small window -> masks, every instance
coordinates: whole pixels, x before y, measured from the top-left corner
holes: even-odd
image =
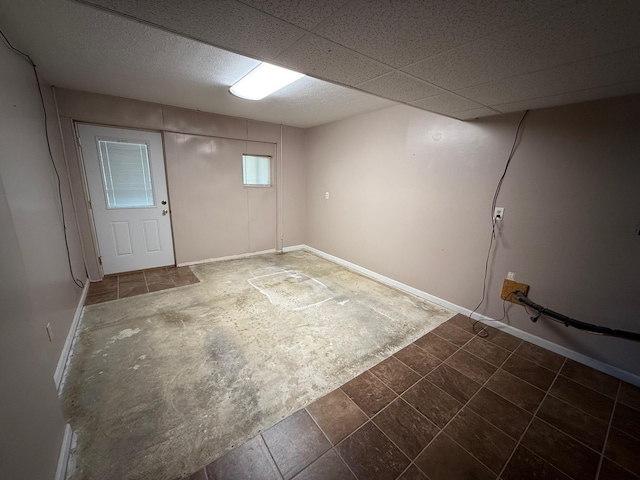
[[[271,186],[271,156],[245,155],[243,157],[243,182],[245,186],[256,186],[267,187]]]
[[[148,148],[146,144],[125,142],[99,140],[100,161],[108,209],[126,208],[136,208],[154,206],[154,202],[149,162]]]

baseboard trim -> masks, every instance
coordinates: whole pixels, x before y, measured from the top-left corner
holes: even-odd
[[[80,322],[85,301],[87,296],[90,283],[88,277],[85,281],[82,293],[78,302],[72,323],[69,330],[61,353],[54,374],[54,380],[56,388],[59,390],[67,363],[76,331]]]
[[[629,383],[640,386],[640,376],[614,366],[605,363],[514,327],[486,316],[474,312],[471,317],[485,324],[506,332],[516,337],[524,340],[588,366]],[[307,245],[297,245],[290,247],[285,247],[282,251],[287,252],[304,250],[326,259],[384,284],[426,300],[460,314],[470,316],[473,311],[440,298],[350,262]]]
[[[197,265],[201,264],[217,262],[229,260],[240,259],[260,255],[272,253],[276,253],[276,248],[257,252],[220,257],[206,259],[197,261],[176,263],[178,267],[187,266]]]
[[[66,480],[67,469],[70,453],[72,443],[73,433],[70,425],[66,424],[59,457],[55,478],[55,480]]]

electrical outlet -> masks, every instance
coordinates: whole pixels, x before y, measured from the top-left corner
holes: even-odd
[[[515,280],[515,273],[513,272],[508,272],[507,277],[508,280]]]
[[[504,210],[506,210],[502,207],[496,207],[494,210],[494,215],[493,217],[494,221],[499,221],[503,220],[504,216]]]
[[[325,199],[327,199],[327,201],[330,197],[330,195],[328,191],[325,193]]]
[[[50,323],[47,323],[46,328],[48,336],[50,342],[52,342],[53,337],[51,325]]]

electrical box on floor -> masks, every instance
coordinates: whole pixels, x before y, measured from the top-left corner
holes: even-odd
[[[505,279],[503,282],[501,297],[504,300],[520,305],[523,304],[517,300],[513,294],[514,292],[519,291],[528,296],[529,289],[528,285],[511,280]]]

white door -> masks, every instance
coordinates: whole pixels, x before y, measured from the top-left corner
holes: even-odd
[[[156,133],[89,125],[78,125],[79,135],[100,255],[104,274],[109,274],[165,266],[174,264],[174,255],[161,134]]]

